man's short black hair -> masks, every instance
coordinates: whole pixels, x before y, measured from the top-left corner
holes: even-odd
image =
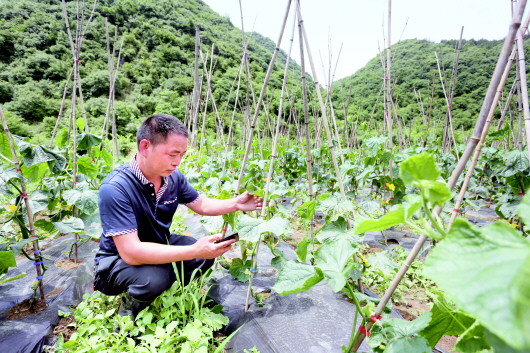
[[[177,118],[168,114],[155,114],[144,121],[139,128],[136,136],[138,149],[141,140],[148,140],[154,145],[165,142],[169,134],[175,134],[183,136],[187,138],[189,136],[188,131],[184,124]]]

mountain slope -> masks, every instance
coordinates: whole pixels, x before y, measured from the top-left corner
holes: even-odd
[[[108,18],[111,38],[117,25],[120,38],[124,36],[120,70],[116,85],[118,128],[120,134],[134,133],[139,121],[155,112],[166,112],[183,118],[186,113],[186,101],[193,88],[195,37],[195,24],[199,25],[204,56],[208,62],[212,44],[214,48],[214,73],[211,86],[218,105],[222,105],[227,99],[241,62],[242,46],[241,31],[232,25],[228,19],[220,16],[199,0],[99,0],[93,22],[84,39],[80,57],[80,68],[86,109],[91,126],[99,132],[106,109],[109,87],[104,18]],[[4,106],[15,133],[29,135],[39,131],[43,141],[48,138],[58,113],[65,83],[72,66],[72,57],[59,0],[3,0],[0,9],[0,101]],[[274,46],[273,42],[259,35],[246,34],[246,38],[251,38],[248,50],[254,89],[258,95]],[[286,57],[281,51],[276,62],[274,76],[270,84],[271,95],[277,96],[282,81],[277,78],[282,72]],[[71,0],[67,3],[71,32],[75,33],[76,2]],[[293,73],[299,77],[299,67],[293,63]],[[246,97],[244,78],[240,97]],[[86,9],[85,21],[91,9]],[[92,1],[86,1],[87,6],[92,6]],[[201,64],[201,75],[206,86]]]
[[[449,40],[435,43],[424,40],[406,40],[392,47],[393,58],[392,65],[393,98],[397,106],[398,115],[406,120],[410,120],[421,115],[417,97],[414,93],[415,89],[421,96],[425,113],[435,120],[441,121],[438,125],[441,130],[445,118],[446,104],[438,72],[435,53],[437,53],[443,73],[445,86],[448,94],[455,51],[456,40]],[[502,41],[474,40],[464,40],[462,46],[458,67],[458,73],[452,109],[456,129],[468,129],[473,126],[480,109],[500,52]],[[377,99],[382,86],[383,74],[380,58],[376,57],[350,77],[345,78],[334,83],[334,98],[336,106],[341,106],[347,99],[349,90],[351,85],[351,104],[349,108],[350,120],[358,115],[361,121],[369,119],[375,106],[375,118],[381,121],[383,116],[382,96]],[[505,85],[510,88],[513,78]]]

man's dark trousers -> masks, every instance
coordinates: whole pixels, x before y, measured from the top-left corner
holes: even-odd
[[[133,299],[144,302],[149,302],[153,300],[172,285],[176,281],[176,276],[172,264],[152,265],[129,265],[122,260],[119,256],[110,256],[101,259],[95,269],[94,288],[107,295],[117,295],[123,293],[128,293]],[[215,259],[194,259],[175,263],[180,276],[182,277],[182,264],[184,273],[184,284],[188,284],[195,269],[200,269],[203,273],[213,265]],[[192,245],[197,241],[193,237],[173,234],[171,234],[168,240],[171,245]]]

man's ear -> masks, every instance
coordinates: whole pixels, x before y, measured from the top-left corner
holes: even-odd
[[[142,156],[146,157],[147,151],[148,149],[151,145],[150,141],[146,139],[144,139],[140,141],[139,146],[139,152]]]

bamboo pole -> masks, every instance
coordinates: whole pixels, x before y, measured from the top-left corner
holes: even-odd
[[[390,82],[391,82],[391,17],[392,0],[388,0],[388,20],[387,40],[388,42],[386,54],[387,54],[386,67],[386,73],[385,77],[387,105],[386,112],[387,124],[389,139],[389,149],[392,153],[393,147],[393,124],[392,117],[390,113],[392,106],[391,107],[392,98],[392,94]],[[389,159],[389,175],[392,180],[393,178],[393,159]]]
[[[444,129],[444,134],[443,143],[444,153],[449,151],[445,149],[446,147],[450,150],[451,143],[449,142],[448,146],[446,146],[445,141],[446,138],[450,141],[452,141],[455,147],[455,152],[457,159],[459,159],[459,155],[458,151],[456,147],[457,146],[456,141],[454,134],[454,129],[452,121],[452,116],[451,112],[452,106],[452,99],[447,93],[444,82],[438,56],[435,51],[435,54],[439,76],[446,103],[446,125]],[[446,137],[445,130],[448,130],[448,134],[451,137]]]
[[[199,80],[199,52],[201,51],[200,46],[200,29],[198,24],[196,24],[195,29],[195,43],[194,66],[194,82],[192,108],[193,109],[192,116],[191,131],[190,146],[194,145],[197,134],[197,123],[199,107],[199,100],[201,88],[200,89],[201,83]]]
[[[346,200],[346,196],[338,163],[336,156],[335,149],[326,112],[326,109],[322,97],[315,67],[313,61],[310,49],[309,43],[303,22],[303,18],[301,14],[300,4],[298,3],[297,10],[299,19],[300,19],[302,31],[308,59],[311,67],[316,92],[320,106],[322,114],[322,120],[327,136],[328,144],[332,158],[338,185],[339,187],[341,196],[343,200]]]
[[[258,101],[256,105],[253,119],[251,123],[247,138],[245,152],[242,162],[241,167],[241,171],[237,183],[236,189],[236,194],[239,193],[244,173],[244,172],[251,148],[252,142],[252,138],[257,120],[258,120],[259,113],[267,87],[268,83],[274,67],[274,63],[278,53],[289,12],[291,0],[287,0],[287,6],[284,17],[280,32],[273,55],[269,63],[269,65]]]
[[[263,200],[263,204],[260,215],[261,220],[265,218],[267,207],[271,180],[274,170],[274,166],[277,155],[277,146],[283,114],[283,104],[284,102],[288,76],[288,72],[290,60],[293,41],[296,19],[296,15],[293,15],[293,21],[294,19],[292,30],[289,48],[285,63],[284,74],[277,117],[277,119],[271,152],[269,168],[267,174]],[[251,272],[249,282],[245,304],[245,311],[248,311],[250,297],[251,295],[254,272]],[[260,242],[258,240],[253,256],[252,268],[257,268],[257,257]]]
[[[72,77],[73,73],[73,69],[72,69],[69,74],[63,91],[63,94],[60,108],[56,121],[52,134],[49,145],[50,150],[52,148],[53,144],[62,116],[66,100],[66,96],[68,91],[68,86]]]
[[[485,125],[487,117],[493,104],[494,97],[501,81],[503,72],[508,62],[513,41],[521,24],[521,20],[526,6],[526,0],[520,0],[517,10],[514,15],[510,24],[508,33],[504,41],[502,49],[494,72],[474,129],[473,135],[469,141],[462,156],[448,181],[448,186],[453,189],[464,167],[467,163],[479,140]],[[391,298],[393,293],[406,273],[408,269],[420,251],[427,238],[425,235],[420,235],[409,255],[390,284],[388,289],[381,299],[375,310],[374,315],[379,316]],[[360,333],[351,351],[356,352],[365,338],[366,334]],[[365,327],[367,332],[370,331],[374,323],[369,320]],[[434,211],[436,215],[442,210],[439,208]]]
[[[0,117],[2,121],[4,131],[8,140],[12,155],[12,159],[21,183],[21,188],[22,194],[20,195],[24,200],[28,221],[30,236],[35,239],[32,242],[32,247],[35,258],[38,286],[41,300],[45,301],[44,287],[43,286],[42,279],[44,271],[43,260],[39,248],[38,239],[36,239],[33,216],[25,182],[25,179],[22,173],[21,167],[17,156],[13,140],[2,109],[0,106]]]

